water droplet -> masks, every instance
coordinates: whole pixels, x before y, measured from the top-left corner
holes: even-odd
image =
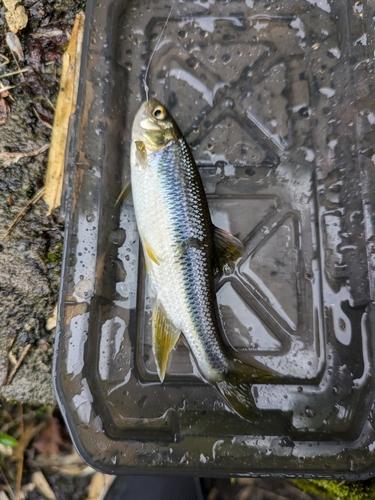
[[[232,108],[234,107],[234,103],[233,99],[229,98],[225,98],[223,102],[224,106],[228,108]]]
[[[221,57],[221,61],[222,59],[223,64],[227,64],[229,63],[231,59],[231,55],[229,54],[225,54]]]
[[[74,291],[75,295],[83,299],[87,299],[93,295],[94,289],[93,284],[91,280],[83,279],[81,279],[77,284],[74,289]]]
[[[185,61],[186,65],[190,68],[195,69],[198,67],[198,62],[194,57],[190,57]]]
[[[310,407],[307,406],[305,409],[305,411],[306,415],[310,418],[314,417],[316,415],[316,411]]]
[[[86,220],[89,222],[93,222],[95,219],[95,215],[91,213],[86,216]]]
[[[282,447],[289,447],[293,448],[295,447],[295,443],[288,437],[285,437],[281,439],[278,444]]]
[[[346,330],[346,323],[344,319],[340,317],[338,322],[339,324],[340,329],[342,330]]]

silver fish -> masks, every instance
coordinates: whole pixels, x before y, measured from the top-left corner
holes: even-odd
[[[239,240],[227,232],[214,226],[211,221],[208,205],[201,179],[192,154],[179,128],[166,108],[154,98],[142,104],[134,120],[132,131],[131,160],[131,182],[136,219],[143,248],[146,268],[156,293],[156,300],[152,315],[153,347],[159,378],[164,381],[169,356],[182,332],[192,352],[201,375],[218,389],[233,411],[247,419],[253,418],[258,412],[251,394],[250,383],[272,381],[275,376],[257,367],[249,366],[228,355],[220,335],[221,326],[218,321],[216,297],[214,289],[214,269],[222,269],[224,263],[232,263],[242,255],[243,247]]]

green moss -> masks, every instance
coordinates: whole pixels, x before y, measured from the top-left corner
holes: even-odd
[[[63,244],[60,242],[55,245],[55,251],[53,252],[48,253],[47,258],[49,261],[55,264],[61,264],[62,260],[63,248]]]
[[[340,481],[332,480],[311,480],[299,479],[292,482],[303,491],[307,493],[313,493],[328,498],[340,500],[371,500],[375,498],[375,479],[359,482]]]

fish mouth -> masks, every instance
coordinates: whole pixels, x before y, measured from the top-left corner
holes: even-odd
[[[139,123],[140,127],[144,130],[159,130],[159,127],[151,122],[146,118],[147,119],[144,119]]]

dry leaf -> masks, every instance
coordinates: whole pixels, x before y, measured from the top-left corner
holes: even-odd
[[[8,24],[10,31],[16,33],[20,30],[26,27],[28,21],[28,17],[24,6],[20,4],[19,0],[2,0],[7,10],[5,14],[5,18]]]
[[[41,431],[34,439],[32,445],[35,449],[41,453],[50,454],[58,454],[62,452],[70,449],[71,445],[64,440],[62,436],[62,430],[61,425],[59,421],[56,417],[52,416],[47,422],[45,426]]]
[[[105,496],[113,482],[116,476],[108,475],[98,472],[93,475],[90,485],[89,490],[89,494],[86,500],[103,500]]]
[[[60,29],[49,29],[51,30],[37,31],[35,32],[30,34],[31,37],[40,38],[47,37],[45,38],[54,37],[60,36],[65,34],[65,32]]]
[[[56,327],[57,321],[57,305],[56,305],[52,314],[48,319],[47,317],[46,326],[46,330],[49,331]]]
[[[41,468],[46,467],[66,476],[77,477],[82,477],[93,474],[96,472],[83,461],[74,449],[71,454],[67,455],[59,453],[60,454],[49,455],[41,454],[36,457],[35,461]]]
[[[24,59],[24,55],[22,47],[19,39],[17,35],[13,33],[9,32],[8,32],[6,36],[6,40],[7,44],[11,51],[15,53],[17,56],[19,60],[23,61]]]
[[[32,480],[36,487],[43,496],[48,500],[56,500],[55,494],[54,493],[42,472],[40,471],[36,471],[38,472],[34,472],[32,476]]]
[[[45,186],[44,200],[49,207],[48,216],[57,207],[61,205],[61,200],[63,176],[65,161],[65,154],[69,121],[70,117],[75,111],[77,96],[81,57],[84,23],[84,13],[79,13],[76,17],[67,51],[63,54],[63,62],[61,82],[56,108],[47,172]]]
[[[36,150],[29,152],[1,152],[0,155],[0,160],[4,160],[3,161],[2,167],[6,167],[13,163],[17,163],[21,158],[28,157],[38,156],[40,154],[44,152],[51,146],[48,142],[47,144]]]

